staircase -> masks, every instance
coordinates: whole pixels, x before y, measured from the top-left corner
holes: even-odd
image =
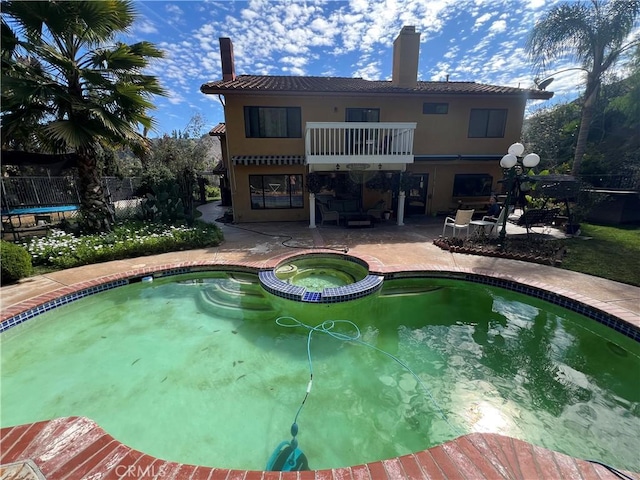
[[[198,297],[199,306],[205,311],[221,318],[256,320],[266,318],[274,318],[276,314],[272,307],[271,300],[258,281],[257,276],[249,274],[232,273],[226,278],[221,278],[202,289]]]

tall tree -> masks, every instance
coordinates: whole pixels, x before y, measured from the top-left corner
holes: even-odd
[[[576,144],[572,169],[574,175],[580,172],[581,162],[585,152],[592,118],[604,73],[619,59],[622,53],[640,43],[640,39],[636,37],[625,43],[634,28],[640,9],[640,0],[592,0],[588,3],[565,3],[552,8],[535,26],[527,40],[527,49],[535,65],[540,68],[559,58],[573,57],[587,73],[586,86],[583,98],[580,127]]]
[[[138,127],[153,128],[153,119],[146,112],[153,107],[151,95],[165,95],[164,91],[155,77],[143,74],[150,61],[163,56],[162,52],[149,42],[141,42],[129,45],[115,41],[117,35],[127,31],[135,19],[133,3],[127,0],[102,0],[98,1],[2,1],[2,148],[28,147],[49,153],[76,153],[81,201],[81,218],[86,231],[110,231],[113,217],[104,195],[97,152],[101,143],[127,146],[135,150],[143,150],[146,142]]]

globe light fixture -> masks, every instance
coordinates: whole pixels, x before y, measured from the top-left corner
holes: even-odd
[[[504,241],[506,237],[506,225],[513,194],[515,190],[519,190],[521,180],[527,179],[524,173],[524,168],[530,169],[538,165],[540,161],[540,156],[534,153],[530,153],[523,157],[524,149],[524,145],[520,143],[514,143],[509,147],[508,152],[500,161],[500,165],[504,170],[505,178],[505,182],[507,186],[507,195],[504,206],[505,210],[503,217],[501,230],[499,234],[500,242],[504,247]]]
[[[524,151],[524,145],[520,143],[515,143],[510,146],[508,150],[508,154],[511,154],[517,157],[521,156]]]
[[[532,168],[538,165],[540,161],[540,156],[534,153],[530,153],[524,157],[522,161],[523,165],[524,166],[528,168]]]
[[[502,168],[509,169],[513,167],[517,164],[518,159],[517,159],[516,155],[510,153],[506,155],[501,159],[500,164]]]

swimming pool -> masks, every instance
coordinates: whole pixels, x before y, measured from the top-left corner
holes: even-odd
[[[402,279],[386,281],[381,291],[369,297],[333,305],[309,305],[264,295],[258,288],[255,274],[204,273],[193,276],[168,278],[111,290],[54,310],[3,334],[3,426],[70,414],[90,416],[122,442],[154,455],[187,463],[260,469],[277,443],[285,438],[307,384],[306,331],[278,327],[273,320],[284,313],[313,325],[329,318],[354,320],[363,332],[363,340],[405,361],[427,387],[426,391],[407,370],[376,350],[315,335],[311,347],[314,364],[314,389],[300,417],[300,442],[313,469],[349,465],[420,450],[471,431],[496,431],[581,458],[586,456],[637,471],[635,437],[623,432],[638,429],[638,389],[632,376],[638,369],[638,343],[598,323],[542,301],[497,288],[445,279]],[[149,445],[130,436],[143,431],[150,435]],[[32,377],[41,366],[46,368],[40,384]],[[129,385],[117,391],[125,373],[131,375]],[[539,409],[530,414],[518,401]],[[89,381],[99,383],[98,391],[87,388]],[[46,407],[41,391],[51,393]],[[27,372],[26,376],[19,385],[16,374]],[[365,359],[372,370],[360,370]],[[478,318],[478,311],[489,312],[487,318]],[[273,366],[268,376],[263,366]],[[64,353],[53,351],[56,344]]]

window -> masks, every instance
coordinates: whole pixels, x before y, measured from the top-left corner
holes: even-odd
[[[300,107],[258,107],[244,106],[245,130],[245,134],[247,138],[301,138],[301,111]]]
[[[250,175],[249,177],[251,204],[251,209],[280,209],[303,208],[302,175],[296,174],[279,174],[277,175]]]
[[[453,192],[453,197],[471,197],[490,196],[492,192],[493,177],[488,174],[456,174],[454,179]]]
[[[380,110],[373,108],[346,108],[346,122],[379,122],[380,114]]]
[[[473,138],[500,138],[504,137],[504,133],[507,115],[507,109],[472,109],[470,115],[468,137]]]
[[[423,103],[423,114],[448,114],[448,103]]]

